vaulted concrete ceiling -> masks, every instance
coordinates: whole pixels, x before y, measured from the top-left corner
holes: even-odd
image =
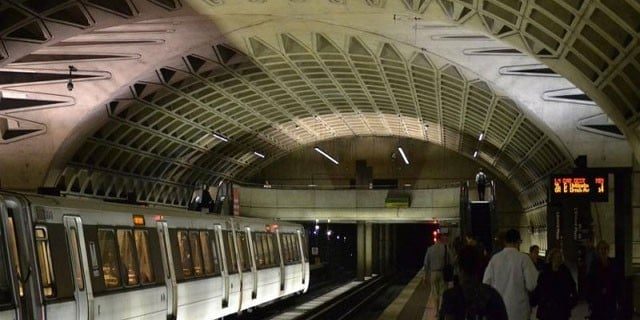
[[[388,135],[413,137],[436,143],[470,157],[478,149],[478,161],[493,167],[519,193],[525,209],[545,202],[544,176],[570,167],[572,156],[550,121],[535,111],[515,93],[489,76],[486,68],[449,53],[460,39],[477,46],[467,52],[486,55],[488,68],[493,68],[500,58],[525,53],[545,63],[506,70],[537,76],[559,73],[579,88],[565,95],[570,100],[595,101],[613,120],[637,152],[640,55],[638,51],[639,7],[635,1],[520,1],[516,0],[362,1],[191,1],[189,5],[175,1],[9,1],[0,6],[0,37],[5,45],[1,55],[3,99],[0,104],[3,150],[28,149],[27,153],[5,153],[4,165],[15,167],[18,178],[4,175],[10,186],[27,187],[60,184],[68,193],[104,197],[124,197],[128,191],[137,191],[140,200],[183,206],[195,181],[245,178],[294,149],[336,137],[354,135]],[[72,63],[81,70],[74,74],[77,89],[70,93],[65,93],[66,65]],[[48,156],[27,161],[34,166],[24,169],[19,159],[44,153]],[[500,45],[479,43],[492,40],[479,32],[501,39]],[[486,140],[478,144],[478,133],[485,132]],[[214,133],[229,138],[228,143],[214,137]],[[254,151],[267,155],[266,160],[255,156]],[[10,181],[24,178],[29,183]]]

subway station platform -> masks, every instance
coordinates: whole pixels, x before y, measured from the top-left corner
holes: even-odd
[[[402,320],[432,320],[436,319],[434,306],[432,301],[429,296],[429,285],[423,281],[424,272],[419,271],[416,275],[407,285],[394,301],[388,306],[377,320],[391,320],[395,319]],[[583,302],[573,309],[571,320],[583,320],[588,314],[588,306]],[[532,313],[532,320],[536,319],[534,309]],[[635,320],[640,319],[637,315],[632,318]]]

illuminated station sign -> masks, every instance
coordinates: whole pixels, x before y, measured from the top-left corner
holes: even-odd
[[[551,177],[551,188],[550,193],[552,201],[557,200],[567,200],[571,199],[604,202],[608,201],[608,175],[559,175]]]

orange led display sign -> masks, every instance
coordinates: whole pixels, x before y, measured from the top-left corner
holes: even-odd
[[[561,176],[553,176],[551,179],[551,201],[555,200],[576,199],[594,201],[608,201],[607,175],[563,175]]]
[[[133,215],[133,222],[135,226],[144,226],[145,224],[145,220],[143,215]]]

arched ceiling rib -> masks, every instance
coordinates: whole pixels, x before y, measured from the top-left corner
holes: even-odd
[[[422,82],[417,75],[421,72],[412,54],[394,52],[395,39],[385,48],[354,42],[353,46],[329,44],[325,47],[293,37],[285,40],[286,32],[279,46],[264,41],[265,47],[248,53],[267,79],[301,85],[271,96],[272,87],[246,77],[231,65],[243,56],[217,50],[218,55],[196,53],[185,66],[172,71],[173,66],[158,70],[161,79],[139,84],[130,100],[111,104],[110,112],[117,114],[128,104],[135,106],[151,103],[139,97],[159,91],[177,94],[190,106],[207,107],[198,95],[206,92],[187,92],[171,83],[183,76],[200,87],[202,67],[197,60],[214,67],[212,73],[227,69],[228,87],[224,79],[206,82],[204,90],[224,90],[227,99],[242,106],[232,115],[211,111],[215,117],[231,117],[228,129],[235,141],[208,153],[200,149],[185,153],[181,159],[160,158],[179,162],[185,166],[158,171],[159,177],[146,175],[148,166],[141,162],[135,165],[132,174],[110,164],[99,170],[95,166],[74,160],[64,177],[84,177],[72,189],[91,195],[96,187],[87,184],[99,182],[108,187],[108,196],[121,197],[129,190],[139,190],[153,202],[178,204],[186,197],[183,184],[174,181],[188,181],[189,174],[201,170],[212,177],[233,174],[248,176],[255,160],[249,152],[258,147],[273,153],[269,159],[310,141],[351,134],[369,134],[380,129],[384,134],[418,136],[468,154],[477,133],[461,134],[484,127],[489,134],[478,155],[482,160],[498,167],[511,180],[528,204],[537,204],[544,189],[538,181],[541,169],[551,166],[557,153],[553,141],[544,136],[532,143],[528,137],[539,137],[536,126],[511,101],[498,97],[489,86],[454,67],[441,64],[423,69],[434,74],[435,80]],[[541,60],[559,74],[569,79],[605,110],[625,134],[639,159],[640,155],[640,93],[639,4],[634,0],[535,0],[391,0],[297,1],[277,0],[255,1],[213,1],[191,0],[200,12],[210,14],[215,23],[229,24],[229,20],[247,19],[246,12],[273,17],[307,17],[386,34],[371,18],[348,20],[353,17],[339,13],[352,13],[379,18],[397,16],[411,22],[417,33],[421,23],[447,19],[466,28],[489,33]],[[178,0],[70,0],[28,1],[17,0],[0,2],[0,66],[14,61],[24,65],[51,60],[66,61],[64,57],[24,56],[36,49],[54,44],[62,49],[69,44],[60,41],[96,28],[173,15],[193,15],[192,11]],[[0,122],[9,124],[1,132],[0,143],[5,144],[40,135],[53,128],[1,111]],[[26,104],[18,110],[72,105],[73,98],[38,92],[23,93],[6,90],[3,86],[4,102],[15,108],[14,101]],[[203,125],[194,125],[193,115],[186,114],[193,127],[183,124],[176,130],[189,129],[179,136],[153,137],[148,141],[198,144],[204,141],[190,141],[188,137],[203,129]],[[256,97],[235,98],[235,80],[256,89]],[[459,121],[475,114],[473,103],[488,105],[484,120]],[[118,46],[122,40],[116,26],[108,34],[120,40],[100,45]],[[411,102],[436,105],[438,110],[406,107]],[[246,117],[256,117],[256,127],[241,124]],[[72,46],[90,45],[92,40],[75,39]],[[129,141],[109,141],[117,151]],[[325,69],[309,78],[307,69]],[[498,126],[513,125],[510,129],[490,128],[495,120]],[[422,88],[439,92],[434,96],[424,95]],[[497,52],[516,52],[511,48],[496,48]],[[270,105],[273,113],[257,111]],[[226,163],[213,168],[208,167],[210,162]],[[523,182],[513,180],[526,172]],[[430,128],[425,132],[422,126],[430,121]],[[131,57],[103,57],[109,59],[127,59]],[[341,59],[331,62],[330,54]],[[132,154],[145,154],[134,148]],[[203,166],[193,167],[197,159]],[[44,100],[46,104],[30,108]],[[135,136],[130,129],[127,139]],[[503,137],[493,142],[491,136]],[[262,99],[269,102],[251,104]],[[109,121],[120,121],[113,115]],[[322,78],[327,73],[330,80]]]
[[[278,48],[255,36],[247,38],[249,56],[223,43],[213,46],[208,56],[186,54],[183,67],[166,67],[158,70],[156,81],[140,82],[133,86],[131,99],[113,101],[108,107],[110,118],[76,153],[61,178],[68,193],[107,197],[124,197],[126,193],[108,193],[119,188],[113,182],[127,179],[143,201],[162,202],[167,188],[174,188],[179,196],[168,200],[169,204],[182,205],[189,199],[189,190],[198,180],[213,184],[223,178],[245,179],[273,161],[297,148],[335,137],[358,135],[404,136],[433,142],[470,157],[478,147],[478,134],[484,131],[487,139],[480,144],[479,159],[486,165],[494,166],[525,199],[535,184],[550,173],[568,167],[571,160],[528,115],[511,100],[500,95],[487,83],[479,79],[473,79],[457,66],[446,62],[435,62],[428,52],[400,49],[390,43],[356,37],[335,41],[322,34],[314,34],[307,42],[290,34],[279,34]],[[254,150],[266,154],[268,161],[255,156]],[[537,196],[528,205],[538,205],[541,197]],[[228,137],[228,143],[216,138],[214,134]]]

